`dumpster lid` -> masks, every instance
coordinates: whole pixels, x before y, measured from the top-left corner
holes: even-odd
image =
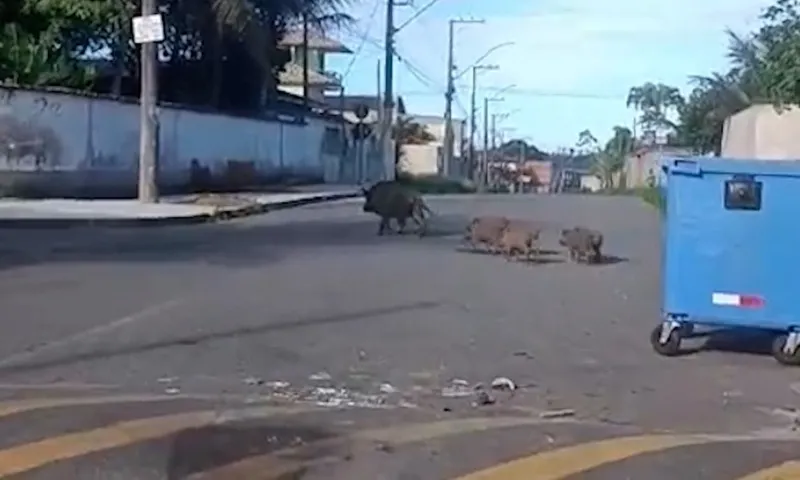
[[[666,173],[686,171],[687,165],[692,165],[697,172],[764,175],[785,176],[795,176],[800,177],[800,159],[795,160],[734,159],[721,157],[685,156],[670,156],[663,159],[662,168]]]

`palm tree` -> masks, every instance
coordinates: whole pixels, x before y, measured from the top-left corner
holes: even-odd
[[[678,126],[668,118],[668,113],[672,110],[677,111],[683,103],[683,99],[678,89],[664,84],[648,82],[643,85],[631,88],[627,97],[626,106],[633,107],[642,113],[639,122],[646,131],[673,130]]]
[[[614,179],[617,174],[623,170],[626,158],[633,151],[634,145],[634,139],[632,131],[626,127],[614,126],[614,134],[602,150],[597,152],[594,156],[591,168],[593,174],[599,178],[603,189],[608,190],[615,188]]]
[[[706,76],[694,76],[690,78],[695,87],[680,111],[681,122],[677,133],[680,141],[701,154],[713,151],[719,153],[724,122],[729,117],[757,103],[771,103],[763,78],[764,64],[764,48],[755,36],[742,37],[728,30],[729,42],[728,56],[732,64],[731,69],[725,74],[715,72]]]

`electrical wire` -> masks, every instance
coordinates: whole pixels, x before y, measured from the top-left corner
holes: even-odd
[[[379,0],[374,0],[374,5],[368,19],[367,27],[360,37],[359,43],[342,75],[342,82],[347,78],[359,56],[369,36],[372,27],[374,23],[374,19],[382,2]]]
[[[624,101],[628,95],[620,93],[619,95],[583,92],[576,92],[554,91],[536,89],[518,88],[504,89],[504,87],[482,86],[480,90],[496,92],[502,90],[504,95],[530,97],[544,97],[553,98],[558,97],[563,98],[605,100]],[[427,91],[406,91],[403,95],[410,96],[417,96],[417,97],[434,95],[434,93]],[[462,85],[461,88],[467,88]]]

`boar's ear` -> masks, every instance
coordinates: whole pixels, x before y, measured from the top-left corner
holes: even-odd
[[[561,232],[562,237],[563,237],[567,236],[570,230],[568,229],[562,229]]]
[[[368,190],[366,188],[362,187],[361,190],[362,195],[367,196],[368,194]]]

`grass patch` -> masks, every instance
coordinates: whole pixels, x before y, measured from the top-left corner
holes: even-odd
[[[666,206],[661,189],[658,187],[647,187],[645,188],[637,189],[637,193],[645,202],[653,206],[659,210],[662,214],[665,213]]]
[[[398,182],[408,186],[423,194],[468,194],[477,192],[475,186],[468,182],[451,179],[439,176],[414,176],[403,174],[397,177]]]

